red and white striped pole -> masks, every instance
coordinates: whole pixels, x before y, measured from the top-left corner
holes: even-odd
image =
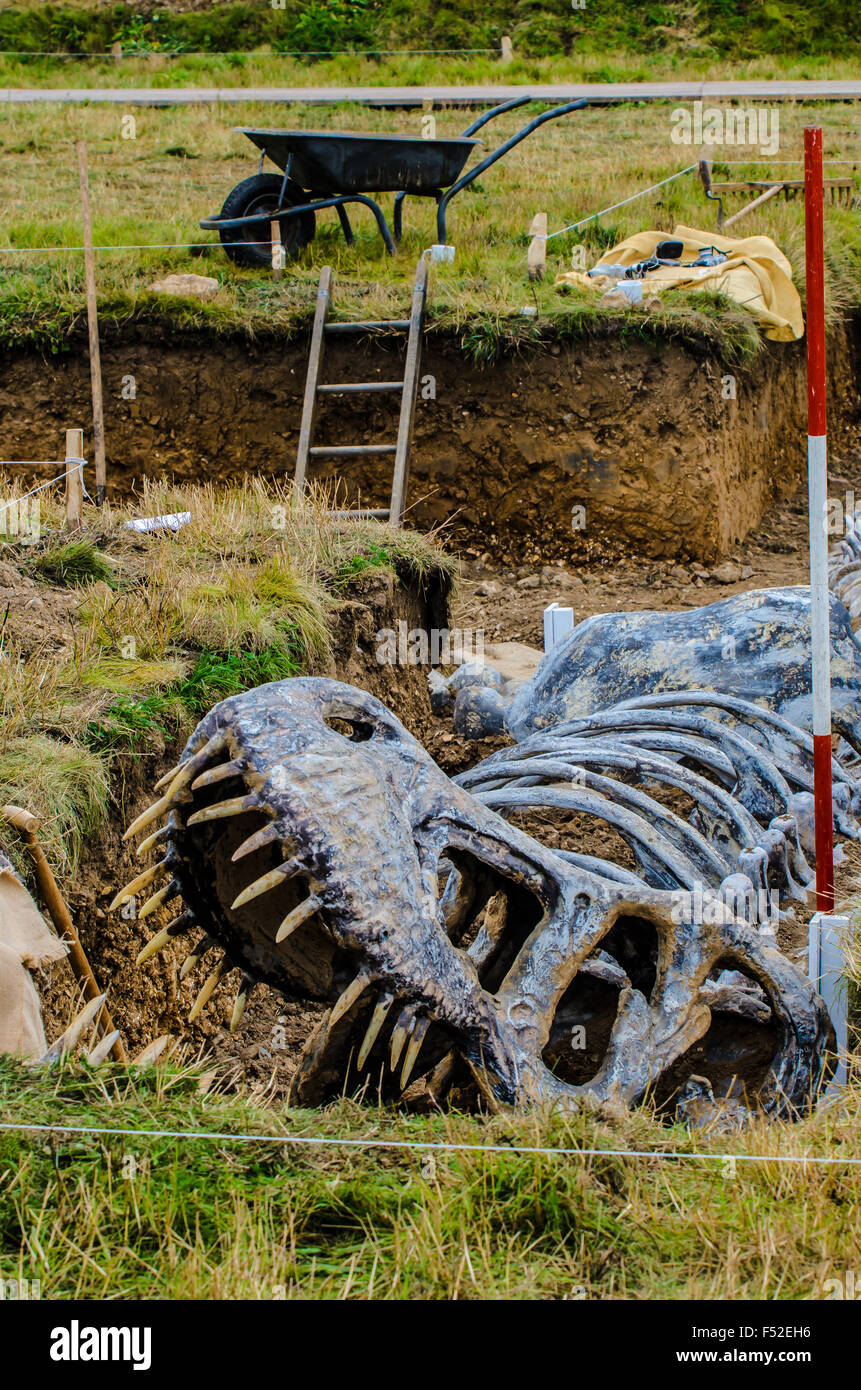
[[[830,656],[828,566],[825,320],[824,287],[824,241],[822,127],[806,127],[804,131],[805,181],[805,259],[806,265],[808,416],[808,461],[814,778],[817,911],[832,914],[834,904]]]

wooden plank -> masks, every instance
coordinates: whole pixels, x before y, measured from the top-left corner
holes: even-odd
[[[404,331],[409,329],[411,322],[407,319],[402,320],[338,322],[325,323],[325,333],[338,335],[354,333],[365,331],[374,331],[389,328]]]
[[[70,529],[80,529],[82,522],[83,498],[83,482],[82,469],[75,467],[75,461],[83,458],[83,431],[79,429],[66,429],[65,464],[67,474],[65,480],[65,502],[66,526]]]
[[[285,259],[283,245],[281,241],[281,233],[280,224],[277,219],[273,219],[270,223],[271,247],[271,259],[273,279],[276,283],[280,281]]]
[[[106,497],[106,466],[102,385],[94,258],[89,190],[87,151],[86,141],[78,141],[77,150],[83,222],[83,238],[85,262],[85,275],[94,438],[94,448],[96,499],[98,505],[103,505]]]
[[[732,216],[724,221],[722,231],[739,220],[753,210],[759,207],[782,192],[783,192],[783,183],[778,183],[769,188],[761,195]]]
[[[339,457],[346,458],[359,457],[363,455],[383,455],[397,452],[397,444],[369,444],[365,445],[315,446],[310,448],[309,453],[311,457]]]
[[[413,292],[404,376],[404,387],[402,396],[390,508],[390,522],[396,526],[401,526],[406,501],[409,478],[409,460],[422,349],[428,278],[428,262],[422,257],[417,266]]]
[[[535,214],[529,229],[529,234],[532,239],[529,245],[527,256],[528,278],[533,281],[543,279],[546,267],[547,214],[543,211]]]
[[[774,180],[749,180],[745,181],[716,182],[711,185],[713,191],[719,193],[749,193],[757,189],[767,189],[774,186]],[[851,178],[825,178],[822,185],[826,188],[849,188],[854,189],[855,185]],[[780,181],[781,189],[796,191],[803,190],[805,180],[785,179]]]
[[[318,385],[317,390],[319,395],[382,393],[397,391],[401,391],[404,385],[404,381],[379,381],[377,382],[362,382],[330,383]]]
[[[294,478],[294,485],[298,492],[303,492],[306,484],[308,461],[312,438],[317,399],[317,390],[324,354],[325,339],[324,328],[331,303],[333,276],[331,267],[324,266],[321,273],[317,294],[315,314],[312,330],[305,390]]]

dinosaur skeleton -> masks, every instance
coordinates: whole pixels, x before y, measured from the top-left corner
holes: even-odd
[[[853,626],[861,619],[861,511],[846,516],[844,535],[829,553],[829,588],[839,598],[846,608]]]
[[[793,731],[782,727],[774,760],[722,725],[710,743],[689,711],[685,734],[666,732],[662,709],[624,711],[593,737],[579,721],[501,753],[452,783],[384,705],[365,692],[330,680],[297,678],[260,687],[221,702],[197,725],[177,766],[158,785],[161,797],[130,826],[125,838],[148,831],[138,853],[157,852],[158,861],[117,894],[112,909],[142,891],[151,893],[137,916],[145,920],[181,897],[183,910],[143,948],[139,961],[179,937],[192,941],[183,976],[207,958],[208,975],[191,1012],[195,1017],[225,976],[239,978],[231,1025],[236,1028],[257,981],[326,1010],[304,1045],[291,1095],[307,1105],[362,1087],[387,1100],[408,1093],[524,1106],[617,1100],[632,1105],[649,1092],[668,1101],[704,1070],[723,1094],[735,1093],[740,1070],[752,1103],[775,1115],[794,1115],[810,1104],[834,1035],[823,1003],[803,973],[697,880],[728,883],[749,842],[764,874],[775,871],[791,887],[810,876],[792,824],[792,797],[803,795],[806,747]],[[541,804],[553,793],[613,815],[638,852],[642,876],[599,860],[553,851],[494,811]],[[708,837],[633,789],[608,776],[628,759],[635,770],[695,796],[704,825],[721,824],[724,839]],[[679,760],[704,747],[699,763],[717,778],[709,782]]]
[[[507,814],[542,808],[585,814],[611,825],[627,842],[648,885],[669,889],[688,888],[698,881],[716,888],[750,921],[763,920],[758,907],[773,892],[804,901],[813,876],[806,855],[814,853],[812,737],[781,716],[739,698],[706,691],[679,691],[632,699],[601,713],[557,725],[496,753],[455,779],[486,805]],[[861,789],[850,771],[833,758],[835,826],[843,835],[856,838]],[[685,794],[692,808],[688,822],[640,787],[668,787]],[[575,858],[573,862],[607,874],[608,865]]]

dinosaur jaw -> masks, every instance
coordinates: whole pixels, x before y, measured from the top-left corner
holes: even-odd
[[[191,1013],[196,1018],[223,977],[236,972],[238,991],[231,1024],[237,1028],[254,982],[263,981],[290,997],[329,1006],[303,1048],[293,1084],[293,1097],[305,1105],[364,1089],[385,1100],[396,1099],[421,1079],[436,1100],[465,1079],[492,1104],[574,1106],[609,1099],[630,1105],[676,1074],[683,1084],[685,1058],[706,1036],[714,1013],[743,1014],[772,1028],[773,1046],[753,1099],[779,1114],[804,1107],[821,1073],[831,1025],[809,983],[717,902],[708,922],[676,911],[675,894],[646,886],[635,874],[616,884],[552,852],[447,778],[378,700],[329,680],[294,679],[248,692],[217,705],[196,730],[153,807],[128,832],[148,830],[163,816],[168,823],[143,842],[161,858],[114,899],[151,893],[139,914],[144,918],[181,896],[185,910],[144,949],[143,956],[177,935],[196,933],[183,976],[205,959],[209,973]],[[587,1035],[586,1055],[571,1062],[570,1038],[579,1029]],[[727,966],[747,977],[751,989],[721,980]]]

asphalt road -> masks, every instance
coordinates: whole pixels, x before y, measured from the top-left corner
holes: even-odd
[[[270,102],[280,104],[328,104],[351,102],[380,107],[464,106],[494,104],[529,92],[535,101],[558,103],[587,97],[598,105],[622,101],[701,100],[816,101],[861,99],[861,80],[814,80],[806,81],[746,81],[586,84],[484,85],[381,87],[312,87],[134,88],[0,88],[0,103],[99,103],[151,106],[215,103]]]

